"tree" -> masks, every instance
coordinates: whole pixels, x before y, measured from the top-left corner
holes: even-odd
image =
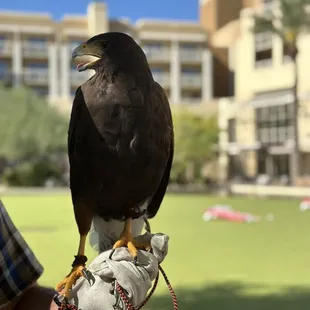
[[[0,155],[14,160],[21,160],[44,155],[55,152],[61,151],[65,151],[68,123],[68,119],[54,108],[48,104],[43,99],[39,97],[32,91],[23,87],[14,89],[0,87],[0,146]]]
[[[264,12],[264,15],[254,15],[254,26],[253,31],[256,33],[268,32],[277,36],[280,37],[287,52],[292,61],[294,70],[294,82],[292,87],[293,101],[293,107],[294,115],[293,113],[294,147],[292,162],[292,169],[291,174],[293,183],[295,183],[296,177],[298,177],[300,173],[299,129],[298,117],[299,113],[298,82],[298,67],[297,60],[299,51],[298,46],[298,37],[305,31],[309,31],[310,27],[310,12],[305,8],[310,4],[310,0],[279,0],[279,14],[271,11]]]
[[[194,113],[185,108],[181,108],[173,111],[173,116],[175,135],[175,153],[172,172],[172,180],[175,180],[184,175],[185,170],[190,170],[192,175],[190,178],[200,169],[204,162],[213,158],[215,154],[215,146],[218,140],[218,132],[217,119],[215,115],[208,117],[201,116]]]

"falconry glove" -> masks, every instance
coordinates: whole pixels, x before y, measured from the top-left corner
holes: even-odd
[[[118,294],[115,286],[117,282],[126,294],[129,301],[134,307],[139,307],[145,299],[149,290],[152,286],[152,282],[156,277],[159,271],[158,266],[164,259],[167,254],[169,237],[164,234],[156,234],[146,233],[135,238],[139,242],[147,242],[151,241],[152,252],[139,251],[136,266],[133,262],[131,255],[126,247],[117,248],[110,259],[111,250],[104,251],[94,259],[87,269],[92,274],[92,278],[94,283],[90,286],[89,282],[84,278],[80,278],[73,287],[70,296],[69,302],[76,305],[78,309],[85,310],[125,310],[126,306]]]

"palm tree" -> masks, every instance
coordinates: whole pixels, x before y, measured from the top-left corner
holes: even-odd
[[[286,50],[287,54],[291,59],[293,64],[294,82],[292,86],[293,102],[293,126],[294,149],[292,159],[292,169],[291,174],[293,185],[297,179],[295,178],[299,176],[300,170],[299,132],[298,127],[299,104],[298,91],[298,69],[297,60],[299,51],[298,48],[298,37],[304,32],[309,31],[310,27],[310,12],[308,9],[310,4],[310,0],[276,0],[279,4],[279,8],[278,12],[273,10],[265,11],[263,15],[254,15],[254,24],[253,31],[256,33],[268,32],[272,34],[276,35],[282,39],[283,45]]]

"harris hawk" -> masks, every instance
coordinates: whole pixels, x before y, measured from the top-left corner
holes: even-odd
[[[72,107],[68,133],[68,153],[70,168],[70,188],[75,218],[80,237],[78,249],[71,271],[56,287],[56,291],[62,291],[63,297],[68,298],[70,290],[78,278],[85,274],[85,264],[87,260],[85,253],[86,238],[95,220],[97,227],[115,223],[114,239],[111,246],[115,249],[125,245],[136,261],[138,249],[147,249],[149,245],[138,243],[134,238],[133,229],[137,231],[136,235],[141,233],[142,227],[138,220],[155,217],[165,195],[169,181],[174,152],[174,134],[172,117],[169,103],[163,88],[154,80],[146,57],[142,49],[130,35],[118,32],[109,32],[94,36],[73,51],[72,56],[78,71],[94,70],[95,74],[77,89]]]

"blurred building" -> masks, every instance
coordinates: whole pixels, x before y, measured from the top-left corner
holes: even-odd
[[[125,32],[133,36],[143,48],[149,61],[154,77],[164,88],[169,97],[172,104],[208,102],[213,96],[212,89],[212,57],[207,45],[207,33],[199,23],[164,20],[140,20],[133,25],[127,19],[110,20],[105,2],[93,2],[88,5],[86,16],[77,16],[65,15],[61,21],[55,21],[49,14],[42,14],[19,12],[0,12],[0,78],[9,86],[25,84],[33,89],[42,96],[46,96],[50,102],[54,103],[65,109],[70,108],[76,88],[89,78],[89,72],[79,73],[71,62],[71,51],[78,45],[93,35],[108,31],[120,31]]]
[[[213,93],[215,98],[234,96],[235,86],[235,78],[234,71],[232,67],[232,55],[230,47],[222,44],[222,38],[221,33],[226,31],[227,27],[230,29],[229,34],[230,38],[233,42],[236,38],[236,33],[238,33],[238,26],[240,13],[242,9],[254,6],[259,0],[199,0],[200,8],[200,23],[209,35],[208,43],[213,56],[212,61],[213,70],[212,74],[213,86]]]
[[[228,49],[231,69],[235,74],[234,98],[221,99],[219,107],[219,122],[221,129],[220,141],[221,152],[220,159],[221,175],[223,180],[239,178],[241,182],[280,184],[288,184],[292,173],[292,160],[294,146],[292,120],[293,116],[292,109],[293,101],[292,90],[294,75],[291,60],[287,55],[285,46],[279,37],[265,33],[255,34],[250,30],[253,25],[253,13],[263,13],[269,10],[278,10],[277,1],[263,0],[254,2],[252,7],[243,8],[240,13],[240,17],[230,22],[216,32],[212,38],[212,44]],[[310,88],[308,64],[309,60],[310,36],[306,34],[299,37],[299,56],[298,60],[299,72],[299,87],[298,91],[301,102],[299,117],[299,145],[301,152],[301,176],[296,183],[309,185],[310,167],[310,128],[309,124],[310,108]]]

